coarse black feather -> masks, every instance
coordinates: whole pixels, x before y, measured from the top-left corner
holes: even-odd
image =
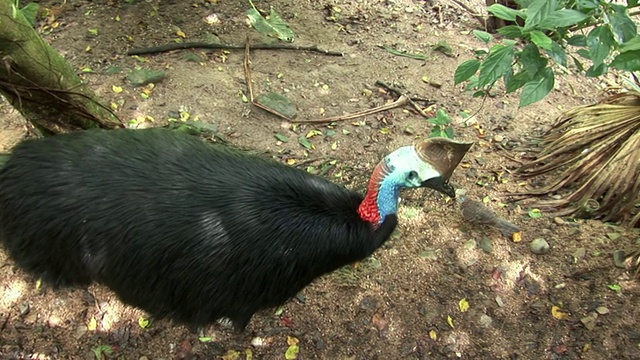
[[[0,237],[9,253],[19,266],[55,285],[86,285],[94,280],[109,287],[126,303],[140,308],[159,318],[166,317],[195,326],[205,325],[223,317],[230,318],[238,329],[243,329],[257,310],[282,304],[317,277],[370,255],[389,237],[397,223],[396,215],[389,215],[377,229],[360,218],[357,212],[362,196],[321,178],[288,166],[204,142],[191,136],[160,129],[141,130],[91,130],[24,142],[18,145],[0,172]]]

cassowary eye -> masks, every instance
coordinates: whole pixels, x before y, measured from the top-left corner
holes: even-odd
[[[418,176],[417,172],[412,170],[412,172],[411,170],[407,176],[407,179],[410,180],[415,180],[419,177]]]

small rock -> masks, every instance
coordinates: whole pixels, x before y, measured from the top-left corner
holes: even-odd
[[[619,268],[625,269],[626,268],[625,263],[625,261],[627,257],[626,252],[623,250],[617,250],[612,253],[614,264],[614,265]]]
[[[404,129],[404,133],[408,135],[413,135],[415,134],[415,130],[411,127],[409,126]]]
[[[60,318],[54,315],[51,315],[47,321],[47,322],[50,327],[55,327],[59,326],[61,322],[62,322]]]
[[[583,259],[585,257],[586,253],[586,249],[584,248],[578,248],[573,254],[574,259],[575,257],[575,262],[576,262]]]
[[[500,143],[504,140],[504,136],[500,135],[494,135],[493,140],[496,142]]]
[[[603,315],[609,314],[610,312],[610,311],[607,307],[603,306],[598,306],[595,310],[598,314]]]
[[[77,326],[74,332],[74,336],[76,340],[80,339],[86,332],[87,334],[87,327],[84,325],[81,325]]]
[[[485,236],[483,236],[480,241],[479,244],[480,248],[484,251],[488,253],[491,253],[493,249],[492,244],[492,240]]]
[[[567,222],[563,219],[559,217],[554,217],[554,219],[553,220],[555,224],[560,225],[565,225],[566,223]]]
[[[136,87],[145,85],[151,83],[156,83],[162,80],[165,76],[165,72],[160,70],[142,69],[136,69],[138,70],[133,70],[127,75],[127,79],[132,86]]]
[[[377,301],[374,297],[370,296],[366,296],[361,300],[359,305],[360,309],[365,310],[372,310],[377,308]]]
[[[472,250],[475,249],[476,245],[476,241],[472,239],[465,242],[464,247],[464,248],[468,250]]]
[[[480,318],[479,322],[481,326],[486,327],[490,327],[492,323],[492,318],[489,316],[485,314],[484,314],[480,316]]]
[[[530,245],[530,249],[534,254],[541,255],[548,253],[550,251],[550,247],[548,243],[545,239],[541,238],[537,238],[532,241]]]
[[[580,319],[581,323],[589,330],[594,330],[596,325],[597,317],[597,313],[596,315],[595,313],[588,316],[584,317]]]

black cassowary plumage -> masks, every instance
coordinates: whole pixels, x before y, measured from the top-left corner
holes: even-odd
[[[86,285],[94,280],[109,287],[126,303],[140,308],[159,318],[166,317],[195,326],[205,325],[225,316],[239,329],[243,329],[257,310],[282,304],[317,277],[370,255],[389,237],[398,222],[395,214],[387,215],[377,227],[361,219],[357,210],[364,197],[324,179],[290,167],[203,142],[190,136],[159,129],[142,130],[88,131],[23,142],[15,148],[8,162],[0,171],[0,239],[15,262],[30,273],[56,285]]]

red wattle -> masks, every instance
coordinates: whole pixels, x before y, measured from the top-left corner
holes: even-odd
[[[386,174],[382,162],[377,165],[372,174],[365,197],[358,208],[358,213],[362,220],[372,223],[376,227],[379,225],[380,215],[377,203],[377,197],[380,184]]]

